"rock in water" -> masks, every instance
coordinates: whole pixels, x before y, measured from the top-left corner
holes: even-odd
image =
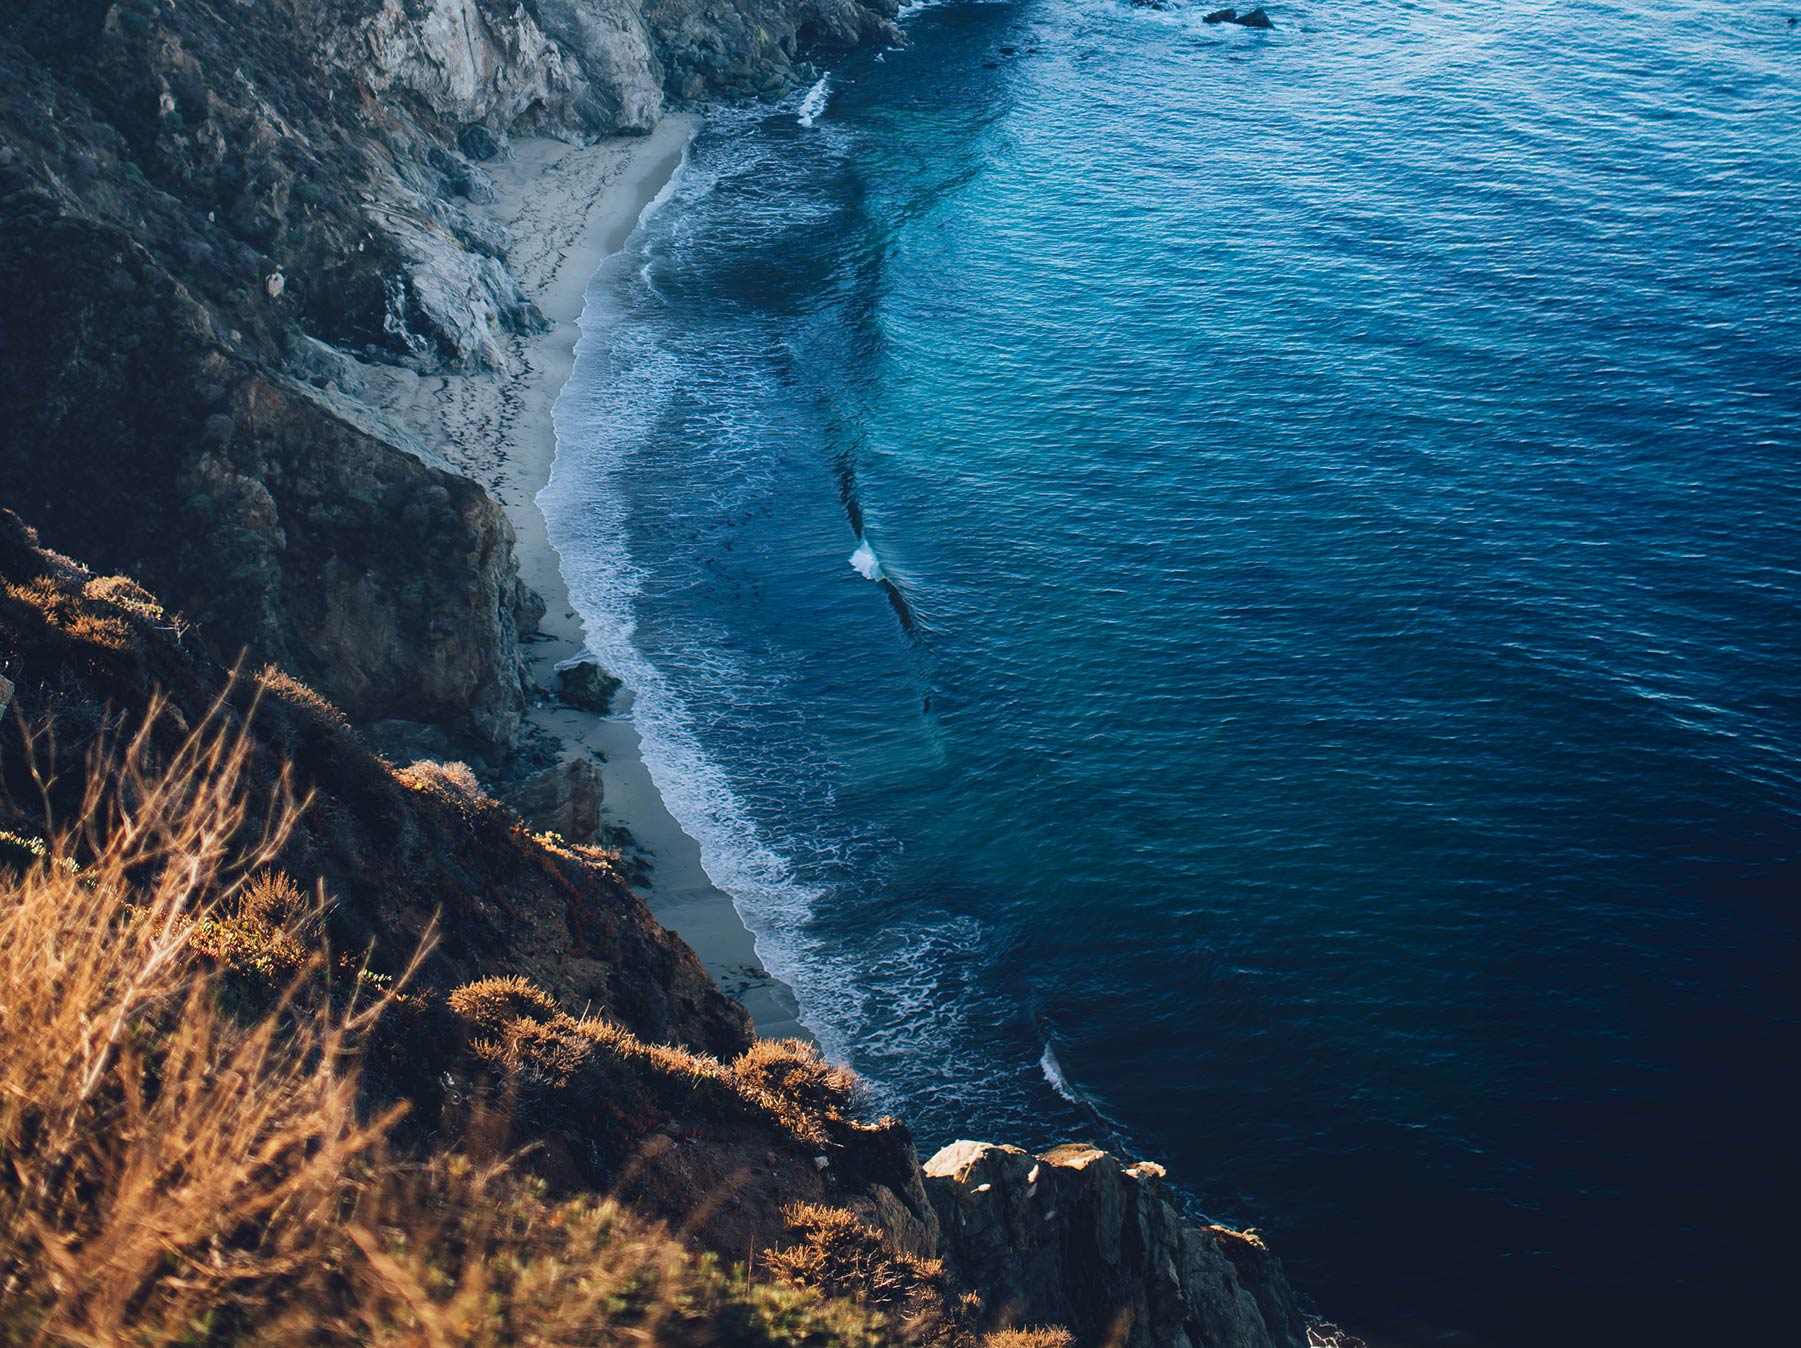
[[[1263,8],[1259,7],[1243,15],[1233,17],[1230,21],[1249,28],[1270,29],[1273,25]]]
[[[1235,9],[1228,8],[1216,10],[1202,17],[1205,24],[1216,24],[1224,22],[1237,22],[1237,15]]]
[[[1127,1164],[1091,1145],[1066,1145],[1036,1157],[1015,1147],[961,1140],[940,1151],[925,1164],[926,1187],[940,1223],[942,1252],[960,1280],[982,1293],[989,1306],[1008,1306],[1018,1324],[1065,1324],[1082,1344],[1111,1343],[1123,1348],[1306,1348],[1308,1327],[1279,1263],[1255,1236],[1187,1222],[1165,1194],[1162,1168],[1149,1163]]]
[[[560,698],[569,705],[603,715],[610,712],[612,699],[622,685],[620,680],[606,672],[596,661],[586,657],[560,663],[556,666]]]

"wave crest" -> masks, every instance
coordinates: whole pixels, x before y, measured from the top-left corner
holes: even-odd
[[[867,540],[859,539],[858,545],[848,559],[850,566],[866,579],[873,581],[880,581],[886,578],[879,559]]]
[[[802,101],[798,112],[797,121],[804,128],[811,129],[826,109],[830,93],[828,76],[820,79],[808,92]]]

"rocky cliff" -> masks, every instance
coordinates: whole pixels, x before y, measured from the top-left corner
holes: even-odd
[[[195,618],[220,659],[247,647],[311,680],[359,722],[396,718],[448,726],[477,754],[503,752],[523,709],[518,642],[541,612],[514,577],[511,528],[481,491],[356,414],[353,366],[340,353],[427,370],[501,368],[506,337],[544,322],[503,265],[503,236],[464,208],[490,191],[483,167],[517,131],[581,138],[645,129],[675,102],[773,92],[813,73],[808,54],[894,37],[892,0],[650,0],[210,0],[13,0],[0,22],[0,283],[0,492],[58,547],[141,579]]]
[[[230,661],[244,645],[325,688],[353,719],[443,722],[483,745],[503,745],[518,726],[521,707],[518,642],[542,611],[516,577],[511,524],[481,487],[443,466],[358,429],[314,389],[222,341],[209,310],[121,229],[67,213],[10,167],[0,169],[7,224],[0,232],[0,357],[9,403],[0,437],[6,503],[50,524],[61,548],[152,582],[174,609],[200,623],[218,658]]]
[[[1309,1339],[1309,1327],[1279,1264],[1254,1235],[1187,1222],[1165,1192],[1162,1168],[1150,1163],[1126,1163],[1091,1145],[1067,1145],[1036,1157],[1015,1147],[960,1140],[937,1153],[925,1165],[926,1186],[940,1223],[943,1250],[954,1274],[1016,1320],[1066,1325],[1082,1344],[1107,1344],[1122,1348],[1301,1348],[1326,1338]]]
[[[195,726],[242,726],[249,739],[239,776],[252,805],[241,826],[249,844],[260,834],[266,798],[306,802],[275,858],[279,879],[255,892],[301,897],[316,885],[328,905],[317,927],[276,926],[267,903],[235,902],[201,937],[242,1006],[283,1005],[297,995],[290,981],[355,968],[329,952],[353,952],[379,978],[399,972],[423,940],[432,952],[361,1061],[371,1105],[407,1107],[399,1140],[425,1157],[452,1146],[514,1154],[558,1193],[608,1193],[731,1259],[759,1251],[787,1281],[858,1301],[895,1316],[889,1341],[939,1348],[1056,1348],[1057,1336],[983,1339],[1012,1325],[1066,1325],[1081,1348],[1288,1348],[1352,1342],[1312,1331],[1278,1263],[1254,1236],[1187,1223],[1165,1193],[1157,1166],[1124,1163],[1091,1146],[1064,1146],[1037,1158],[1013,1147],[957,1142],[922,1167],[902,1123],[864,1118],[857,1082],[806,1045],[752,1040],[746,1014],[714,988],[691,952],[657,924],[620,875],[617,855],[532,835],[460,765],[421,763],[400,771],[374,757],[332,705],[275,667],[232,675],[211,660],[197,634],[131,579],[97,575],[46,548],[13,513],[0,510],[0,823],[0,881],[113,777],[102,747],[135,734],[143,763],[175,762]],[[76,837],[76,858],[100,837]]]

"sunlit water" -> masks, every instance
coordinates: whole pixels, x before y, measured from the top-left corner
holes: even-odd
[[[1202,2],[1149,11],[1118,0],[1039,0],[918,12],[909,50],[862,57],[785,102],[710,120],[668,202],[594,281],[578,371],[559,408],[560,462],[544,501],[595,650],[634,686],[652,770],[824,1042],[864,1071],[930,1150],[959,1135],[1038,1143],[1089,1135],[1165,1162],[1198,1213],[1261,1227],[1323,1310],[1372,1328],[1404,1314],[1516,1344],[1753,1343],[1781,1293],[1795,1092],[1796,897],[1801,879],[1801,41],[1777,5],[1550,3],[1281,4],[1271,34],[1201,24]]]

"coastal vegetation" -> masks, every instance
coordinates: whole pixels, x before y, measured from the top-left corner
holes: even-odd
[[[403,1150],[394,1135],[404,1104],[366,1105],[361,1067],[372,1052],[419,1050],[405,1041],[418,1000],[410,970],[390,982],[320,943],[319,907],[285,876],[260,869],[278,855],[299,804],[290,796],[256,801],[246,789],[247,737],[222,714],[192,730],[171,760],[158,762],[144,729],[96,748],[81,811],[45,839],[10,839],[0,883],[0,1105],[0,1340],[9,1343],[578,1343],[861,1344],[906,1337],[906,1327],[859,1304],[849,1284],[833,1300],[779,1276],[757,1282],[602,1197],[557,1198],[503,1158],[441,1148]],[[460,989],[452,1001],[479,1004],[491,1024],[518,1004],[544,1013],[555,1005],[522,979]]]

